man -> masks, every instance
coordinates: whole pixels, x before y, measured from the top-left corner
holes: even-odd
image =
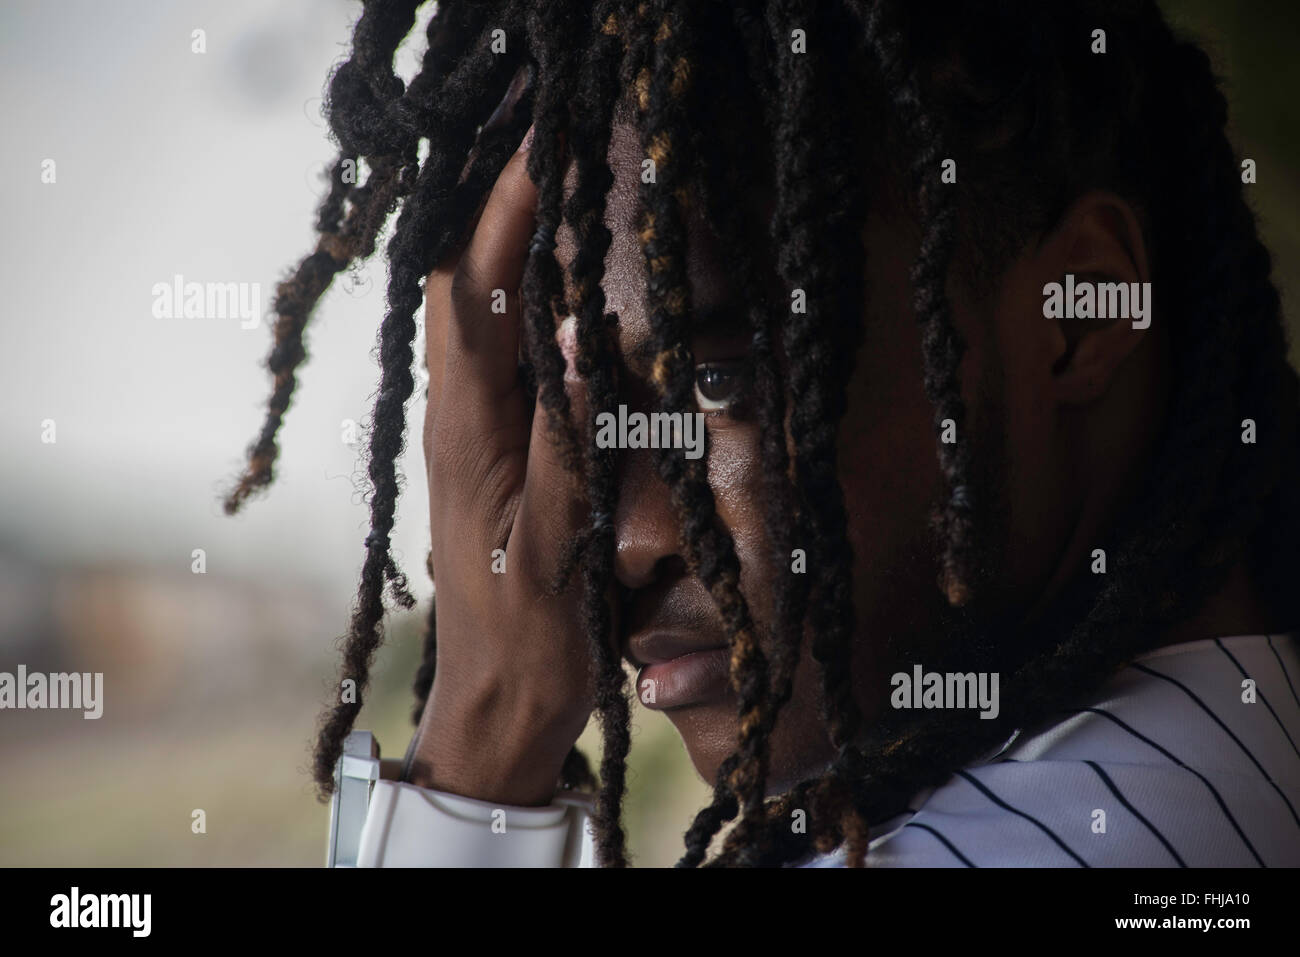
[[[620,808],[629,701],[619,654],[637,668],[637,700],[667,713],[716,796],[687,832],[684,864],[701,864],[720,828],[735,818],[715,861],[740,864],[1203,865],[1300,864],[1300,703],[1295,694],[1296,463],[1295,375],[1286,364],[1278,301],[1223,129],[1225,108],[1203,52],[1173,38],[1153,3],[1105,13],[1085,3],[970,12],[957,5],[600,3],[528,10],[517,4],[449,9],[419,78],[391,84],[391,54],[414,12],[368,12],[331,91],[342,155],[372,155],[372,177],[344,220],[338,183],[317,255],[289,285],[364,252],[393,197],[409,191],[394,241],[372,462],[374,521],[343,675],[362,686],[379,631],[385,578],[402,599],[406,583],[387,552],[419,276],[424,275],[429,400],[426,428],[438,636],[417,684],[424,706],[400,782],[377,782],[361,841],[360,864],[625,863]],[[626,438],[619,449],[595,441],[600,414],[705,414],[707,458]],[[573,796],[582,775],[570,749],[594,709],[606,734],[596,802]],[[316,758],[326,788],[360,701],[331,710]],[[514,81],[511,97],[476,141],[471,115]],[[432,148],[412,186],[410,138],[425,128]],[[287,296],[284,330],[302,334],[302,296]],[[243,487],[270,479],[263,447]],[[525,44],[532,66],[501,60]],[[530,118],[522,151],[500,164]],[[494,183],[480,213],[475,185]]]

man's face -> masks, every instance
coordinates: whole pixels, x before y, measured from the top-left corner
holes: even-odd
[[[866,223],[865,332],[848,391],[848,411],[839,428],[839,468],[854,555],[853,594],[856,613],[853,684],[868,723],[888,703],[891,673],[930,660],[917,657],[925,649],[941,649],[951,616],[937,583],[941,546],[930,529],[929,513],[942,487],[931,405],[924,392],[921,339],[912,308],[909,274],[918,246],[916,226],[900,216],[874,210]],[[697,771],[709,782],[738,739],[737,701],[727,682],[727,638],[713,601],[701,581],[688,572],[670,492],[657,475],[651,449],[620,450],[615,572],[623,595],[619,636],[625,656],[639,667],[636,694],[645,706],[664,711],[679,731]],[[689,220],[688,268],[694,316],[697,403],[708,411],[709,478],[720,518],[731,534],[742,566],[742,588],[761,631],[772,618],[774,566],[764,529],[763,469],[758,423],[740,371],[751,337],[724,254],[697,212]],[[634,129],[616,125],[610,153],[615,178],[605,219],[613,234],[604,281],[608,309],[620,315],[620,403],[649,414],[658,407],[650,380],[649,329],[644,309],[645,267],[637,236],[637,200],[642,153]],[[769,791],[776,793],[821,770],[832,754],[819,710],[821,675],[805,644],[793,691],[773,734]],[[996,329],[951,286],[955,320],[969,347],[960,372],[973,429],[1002,429],[1003,380],[988,371],[1014,359],[1014,341],[995,365],[985,361]],[[1041,547],[1027,547],[1022,567],[1039,567],[1055,546],[1045,538]],[[567,266],[576,240],[566,224],[558,236],[558,257]],[[1056,494],[1050,477],[1039,475],[1035,501]],[[826,570],[806,567],[814,583]],[[574,188],[575,174],[571,167],[565,195]]]

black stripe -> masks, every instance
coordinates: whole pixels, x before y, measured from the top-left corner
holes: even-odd
[[[1297,705],[1300,706],[1300,695],[1298,695],[1283,661],[1276,649],[1271,640],[1271,634],[1266,639],[1270,648],[1278,662],[1280,668],[1295,700]]]
[[[1279,717],[1256,682],[1256,689],[1259,699],[1266,707],[1291,745],[1298,758],[1300,758],[1300,749],[1297,749],[1294,741]],[[1253,680],[1238,661],[1217,637],[1214,642],[1230,659],[1244,678]]]
[[[1246,746],[1208,706],[1186,686],[1176,679],[1135,662],[1132,667],[1145,673],[1169,682],[1180,688],[1216,722],[1232,739],[1241,749],[1282,799],[1290,811],[1297,826],[1300,827],[1300,818],[1286,796]]]
[[[1173,857],[1181,868],[1187,868],[1186,864],[1170,843],[1153,824],[1134,807],[1124,796],[1112,780],[1096,762],[1089,760],[1083,761],[1096,772],[1103,782],[1121,804],[1131,813],[1157,838]]]
[[[1032,816],[1011,806],[999,798],[984,785],[962,769],[954,773],[956,773],[974,786],[997,805],[1031,822],[1046,834],[1066,853],[1078,863],[1080,867],[1087,868],[1090,866],[1076,854],[1058,837],[1048,828]]]
[[[1158,751],[1177,766],[1192,773],[1205,784],[1232,826],[1260,867],[1267,867],[1229,810],[1224,800],[1208,779],[1193,768],[1185,764],[1166,749],[1133,728],[1113,714],[1102,709],[1089,707],[1067,713],[1076,714],[1084,711],[1106,717],[1132,735]]]
[[[968,868],[978,867],[966,857],[943,835],[933,828],[925,824],[917,822],[909,822],[903,827],[916,827],[928,832],[938,839],[944,846]]]

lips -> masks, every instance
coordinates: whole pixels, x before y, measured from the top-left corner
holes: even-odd
[[[724,642],[712,641],[706,636],[663,631],[652,631],[633,635],[628,644],[628,658],[634,665],[643,666],[663,664],[690,654],[727,647]]]
[[[645,707],[659,711],[722,700],[729,692],[730,649],[717,612],[703,585],[683,575],[667,575],[660,581],[640,589],[620,588],[619,619],[624,658],[639,669],[634,693]]]
[[[648,665],[640,669],[637,678],[637,694],[643,705],[652,710],[665,710],[720,700],[727,694],[730,665],[730,650],[724,647],[693,652],[662,663]]]
[[[643,705],[653,710],[664,710],[705,702],[723,697],[728,687],[730,656],[729,648],[706,635],[659,632],[642,633],[632,636],[628,644],[627,659],[640,667],[636,682],[636,694]]]

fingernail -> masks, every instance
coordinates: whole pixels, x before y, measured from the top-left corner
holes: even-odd
[[[562,321],[557,330],[557,343],[566,362],[564,380],[570,382],[581,381],[581,376],[577,373],[576,364],[578,348],[577,337],[577,317],[571,314]]]
[[[535,125],[531,125],[516,151],[521,153],[526,152],[531,148],[535,130]]]

